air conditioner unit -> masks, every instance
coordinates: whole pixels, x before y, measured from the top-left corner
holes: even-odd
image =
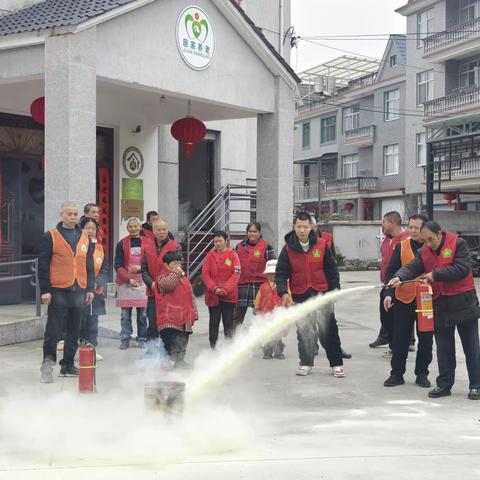
[[[322,76],[316,76],[314,82],[314,87],[313,91],[316,93],[320,93],[326,91],[327,89],[327,82],[326,77]]]

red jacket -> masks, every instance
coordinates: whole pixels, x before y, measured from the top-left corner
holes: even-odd
[[[267,242],[261,238],[256,245],[252,245],[242,242],[237,245],[236,249],[241,265],[241,274],[239,284],[258,283],[262,283],[266,280],[266,276],[263,274],[266,264],[266,254],[268,246]]]
[[[301,295],[311,288],[318,292],[325,292],[329,290],[328,280],[324,270],[324,258],[327,245],[326,240],[320,237],[307,253],[298,251],[286,245],[291,271],[290,282],[291,293],[295,295]]]
[[[445,240],[442,248],[438,255],[425,245],[422,249],[421,257],[426,273],[430,273],[436,269],[441,269],[453,264],[456,251],[458,235],[449,232],[445,232]],[[475,290],[475,287],[472,270],[470,270],[466,277],[460,280],[449,282],[434,282],[432,285],[433,295],[433,299],[437,299],[440,295],[451,296],[470,291]]]
[[[282,304],[282,299],[279,295],[277,291],[276,284],[271,284],[267,279],[260,287],[256,300],[256,309],[263,313],[269,313]]]
[[[392,255],[396,245],[405,239],[409,238],[409,234],[408,230],[404,230],[395,237],[393,238],[386,236],[383,241],[380,248],[381,256],[380,276],[381,282],[385,281],[387,269]]]
[[[217,306],[221,301],[227,303],[232,303],[236,304],[238,301],[238,289],[237,289],[241,271],[240,260],[234,250],[229,248],[221,254],[212,249],[206,256],[202,270],[202,279],[206,288],[205,297],[206,306],[212,307]],[[217,288],[222,289],[227,295],[220,297],[214,293]]]

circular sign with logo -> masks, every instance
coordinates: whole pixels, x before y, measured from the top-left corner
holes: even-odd
[[[143,156],[141,152],[138,148],[134,147],[128,147],[125,151],[123,155],[123,167],[126,174],[130,177],[135,178],[141,175],[144,165],[144,160]]]
[[[176,32],[178,49],[183,59],[189,67],[195,70],[204,70],[209,66],[213,58],[215,49],[215,36],[212,24],[207,14],[201,8],[194,6],[189,6],[183,10],[178,18]]]

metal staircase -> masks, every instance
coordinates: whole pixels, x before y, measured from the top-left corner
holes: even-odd
[[[194,278],[201,270],[206,255],[213,246],[213,233],[218,230],[224,230],[231,240],[244,238],[247,224],[256,219],[256,186],[228,184],[222,188],[192,222],[187,226],[182,243],[186,267],[186,272],[189,279]]]

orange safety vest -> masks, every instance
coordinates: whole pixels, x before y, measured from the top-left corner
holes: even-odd
[[[105,256],[103,246],[98,241],[95,245],[94,253],[93,254],[94,264],[95,278],[98,278],[98,276],[103,265],[103,263]],[[104,292],[104,288],[103,286],[95,290],[95,293],[102,295]]]
[[[406,284],[403,284],[396,288],[395,295],[396,299],[403,303],[408,304],[414,301],[416,296],[416,283],[410,283]],[[411,247],[410,238],[407,238],[401,242],[401,265],[404,266],[409,264],[416,257]]]
[[[71,247],[58,230],[59,229],[55,228],[50,230],[53,246],[50,267],[50,282],[52,287],[64,289],[72,287],[76,280],[81,289],[87,288],[87,268],[86,263],[89,244],[89,236],[83,231],[76,246],[76,253],[74,254]]]

